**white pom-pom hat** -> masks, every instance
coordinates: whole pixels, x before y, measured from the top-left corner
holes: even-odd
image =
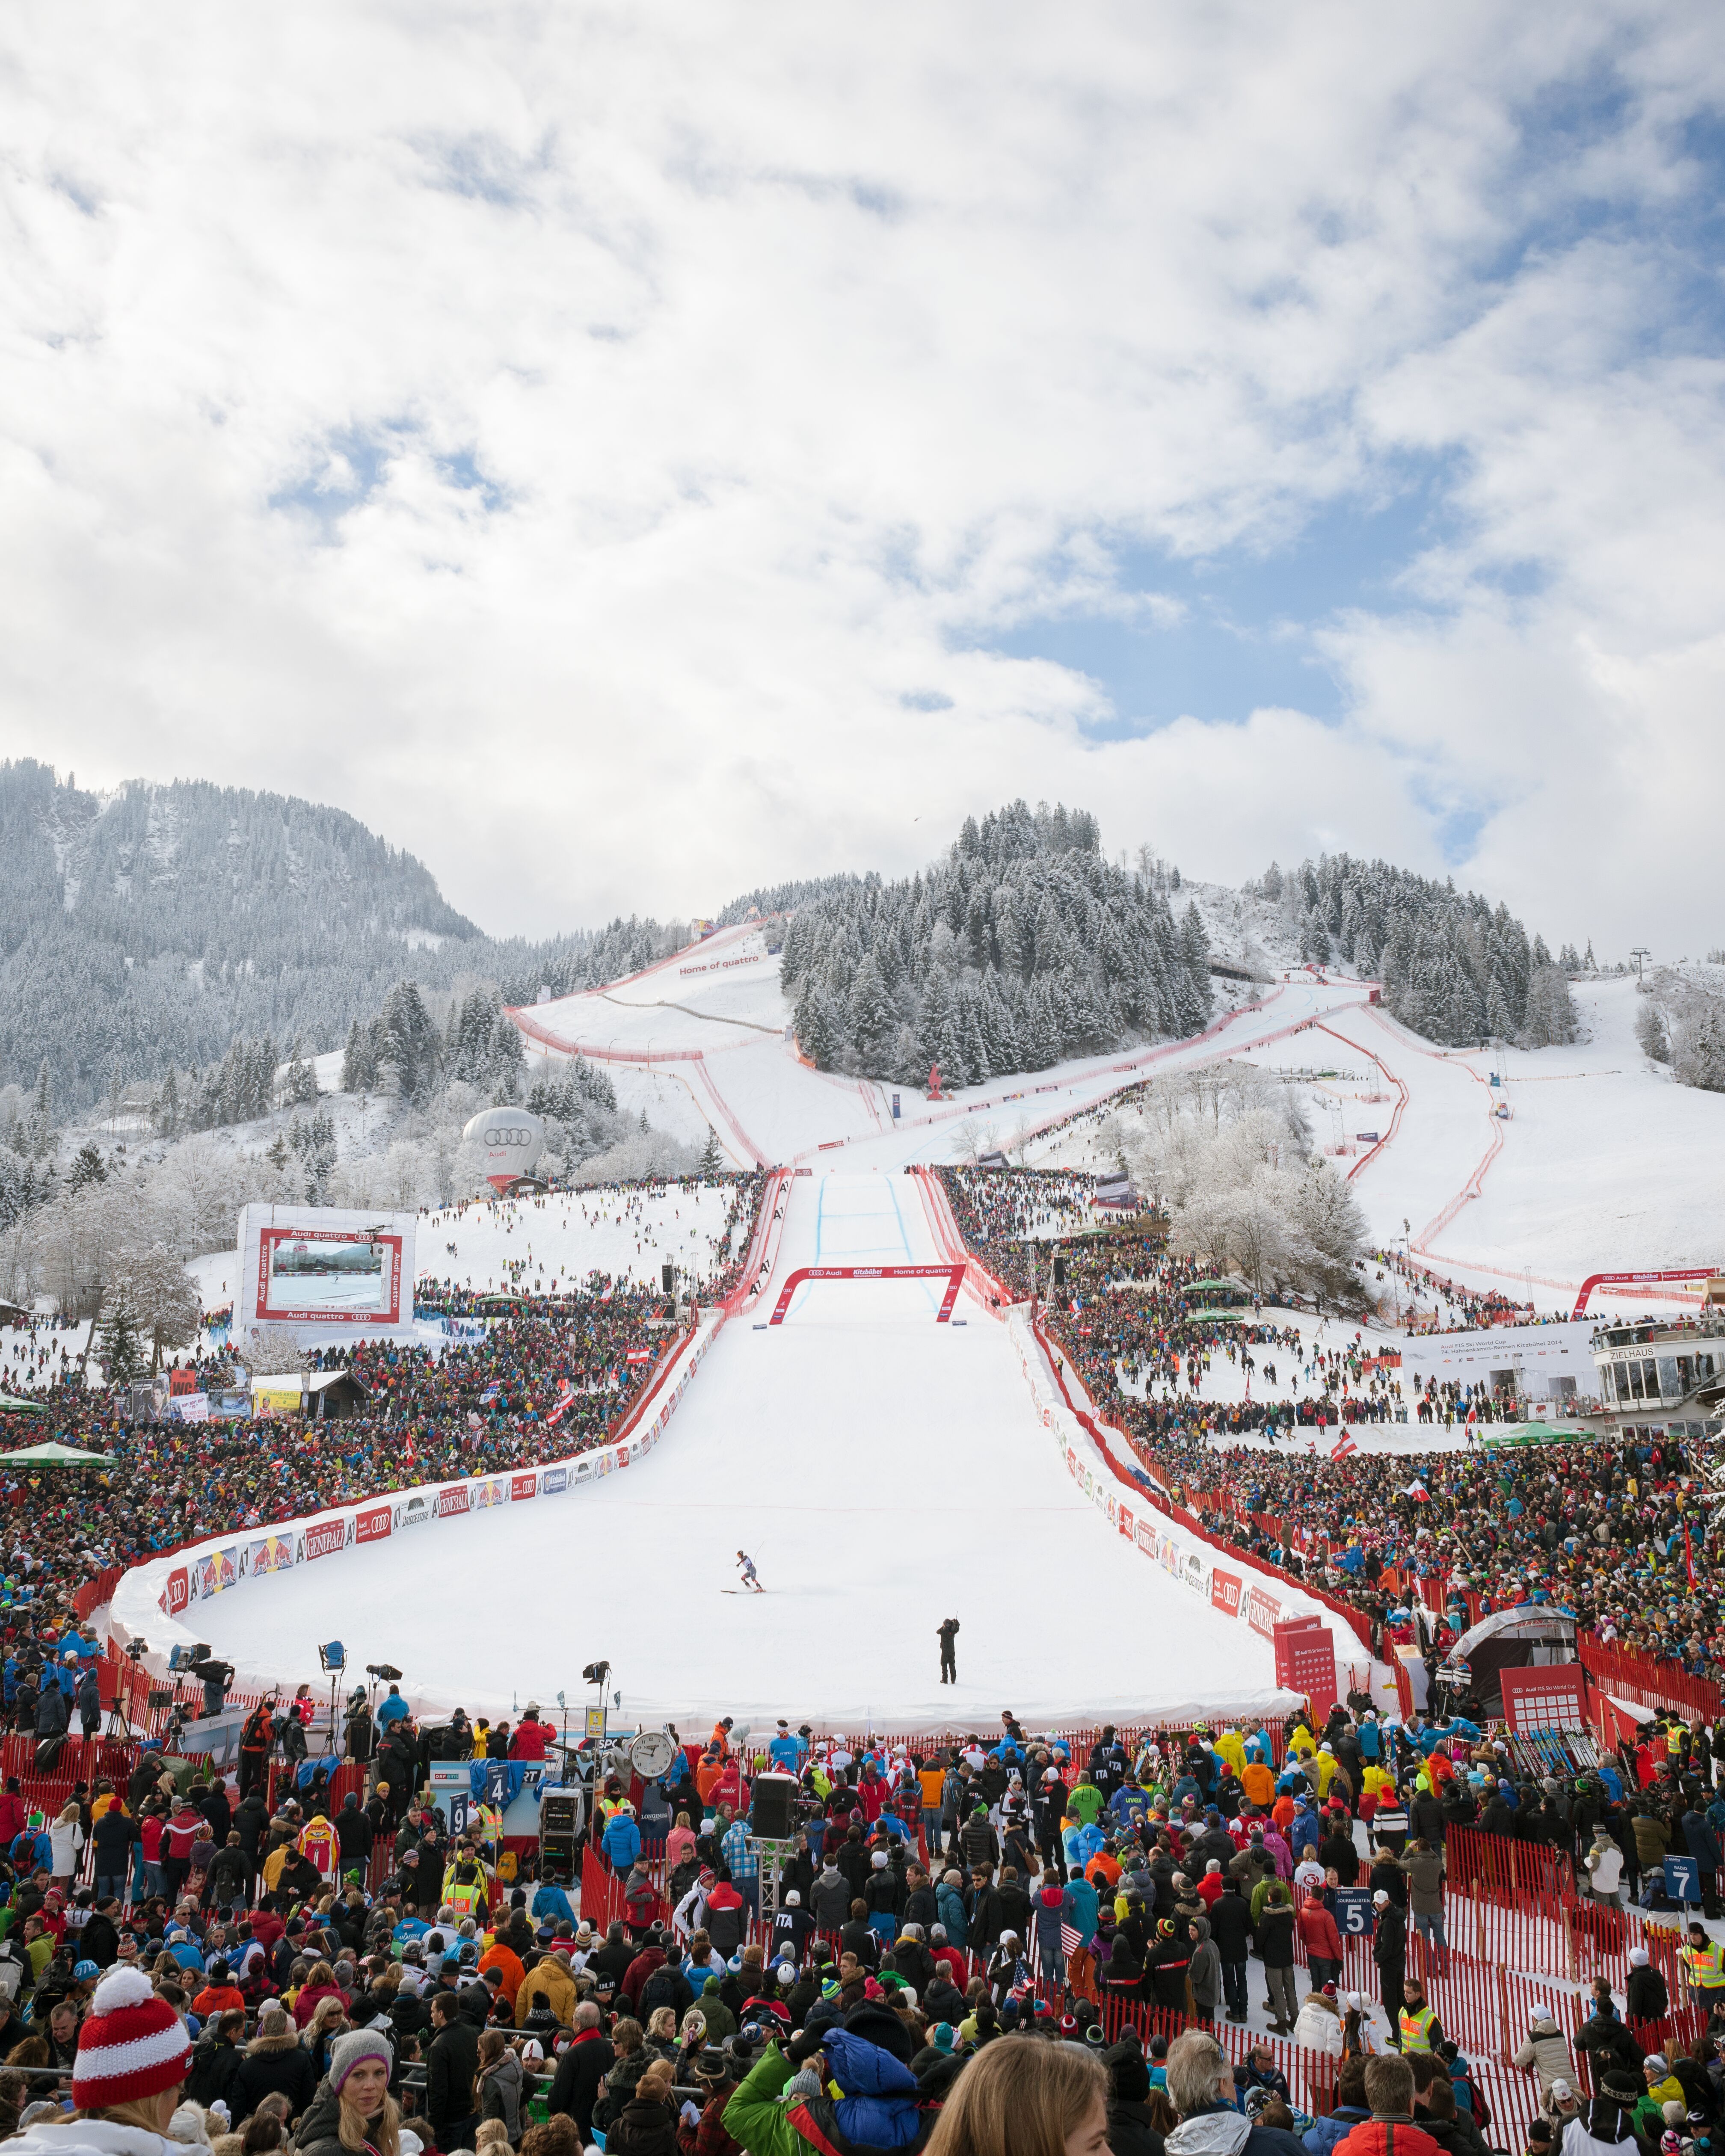
[[[105,2108],[158,2094],[179,2086],[187,2073],[193,2048],[184,2026],[167,2003],[156,1994],[146,1974],[132,1966],[113,1969],[95,1988],[89,2013],[80,2030],[71,2090],[74,2105],[83,2109]]]

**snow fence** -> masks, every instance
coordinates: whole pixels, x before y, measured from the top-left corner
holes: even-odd
[[[608,1445],[537,1466],[411,1486],[286,1522],[228,1532],[126,1571],[113,1592],[105,1629],[121,1650],[133,1637],[148,1640],[144,1666],[166,1678],[170,1649],[198,1641],[195,1612],[201,1602],[244,1586],[249,1579],[307,1563],[361,1544],[381,1543],[423,1527],[438,1527],[506,1505],[574,1496],[646,1455],[658,1440],[725,1321],[721,1312],[707,1312],[638,1406],[635,1424]],[[266,1687],[320,1682],[317,1669],[236,1666],[236,1686]],[[429,1695],[405,1695],[414,1711],[442,1712],[443,1702]]]

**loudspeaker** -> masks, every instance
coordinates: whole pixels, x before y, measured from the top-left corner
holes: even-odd
[[[662,1265],[661,1272],[662,1291],[668,1296],[675,1291],[675,1271],[673,1263],[667,1261]]]
[[[792,1805],[798,1787],[797,1778],[787,1774],[768,1774],[759,1776],[754,1784],[751,1815],[751,1832],[764,1840],[789,1840],[793,1833]]]
[[[554,1789],[542,1793],[540,1804],[539,1869],[542,1879],[572,1880],[578,1866],[576,1845],[579,1832],[581,1801],[578,1792]]]
[[[542,1792],[540,1808],[540,1825],[542,1839],[549,1836],[559,1836],[572,1839],[578,1830],[580,1799],[578,1792],[551,1789]]]
[[[1056,1255],[1052,1259],[1052,1275],[1054,1286],[1061,1287],[1066,1284],[1067,1274],[1067,1260],[1063,1255]]]

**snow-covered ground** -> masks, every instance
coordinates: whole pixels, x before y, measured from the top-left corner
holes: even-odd
[[[578,1670],[597,1656],[611,1659],[624,1721],[675,1719],[688,1727],[721,1711],[757,1723],[778,1715],[892,1731],[994,1723],[1005,1706],[1033,1722],[1075,1715],[1138,1717],[1157,1704],[1243,1710],[1274,1697],[1271,1646],[1247,1626],[1214,1612],[1117,1535],[1069,1477],[1034,1409],[1004,1326],[966,1297],[958,1326],[934,1322],[939,1286],[928,1281],[805,1284],[783,1326],[766,1323],[778,1285],[802,1265],[939,1261],[918,1178],[845,1170],[795,1180],[771,1278],[749,1315],[728,1323],[652,1452],[565,1503],[507,1508],[439,1528],[437,1572],[515,1581],[518,1604],[554,1595],[557,1622],[513,1626],[503,1644],[459,1597],[424,1594],[426,1552],[403,1536],[260,1579],[199,1605],[200,1635],[245,1669],[298,1674],[314,1657],[335,1597],[349,1639],[404,1669],[411,1689],[490,1713],[579,1691]],[[940,1686],[936,1627],[949,1614],[959,1619],[957,1686]],[[755,1557],[766,1594],[738,1593],[737,1548]],[[621,1568],[632,1580],[625,1622],[605,1585]],[[1082,1581],[1082,1624],[1072,1620],[1071,1582]],[[1084,1649],[1089,1638],[1117,1643],[1104,1655]]]
[[[1425,1260],[1548,1310],[1559,1306],[1589,1273],[1703,1265],[1720,1260],[1718,1220],[1725,1211],[1725,1097],[1681,1087],[1643,1055],[1633,1035],[1638,1003],[1633,981],[1626,978],[1577,985],[1574,998],[1589,1039],[1571,1046],[1532,1050],[1437,1051],[1378,1009],[1341,1012],[1330,1021],[1335,1031],[1406,1086],[1409,1100],[1395,1140],[1361,1168],[1353,1185],[1380,1241],[1399,1240],[1404,1219]],[[1445,1226],[1435,1226],[1489,1154],[1477,1189]],[[1651,1299],[1639,1289],[1630,1297],[1610,1290],[1593,1309],[1642,1308]]]
[[[1578,984],[1574,995],[1589,1039],[1569,1048],[1482,1052],[1437,1050],[1368,1004],[1368,983],[1296,968],[1258,989],[1219,983],[1218,1017],[1204,1036],[996,1079],[936,1104],[916,1091],[816,1073],[784,1036],[790,1016],[758,929],[728,929],[623,986],[566,998],[524,1013],[536,1047],[557,1042],[598,1055],[629,1106],[634,1085],[681,1086],[695,1137],[708,1118],[736,1160],[791,1161],[842,1145],[848,1165],[961,1158],[978,1132],[1005,1147],[1148,1076],[1238,1056],[1292,1083],[1318,1145],[1349,1174],[1380,1246],[1411,1245],[1422,1262],[1475,1288],[1494,1288],[1548,1311],[1565,1305],[1588,1272],[1706,1262],[1716,1255],[1713,1224],[1725,1206],[1725,1097],[1679,1088],[1635,1044],[1635,985],[1627,977]],[[1025,1157],[1036,1165],[1099,1164],[1093,1127],[1030,1139]],[[1243,901],[1235,957],[1288,957],[1274,942],[1275,909]],[[1194,890],[1214,932],[1232,916],[1233,896],[1204,886]],[[1597,1302],[1599,1311],[1647,1307],[1656,1298],[1641,1290]]]
[[[422,1215],[417,1236],[417,1270],[419,1281],[447,1281],[482,1291],[517,1288],[526,1294],[547,1294],[578,1286],[593,1270],[656,1286],[667,1259],[701,1283],[713,1276],[733,1255],[732,1238],[724,1232],[732,1188],[716,1184],[656,1191],[598,1186],[538,1198],[483,1201]]]

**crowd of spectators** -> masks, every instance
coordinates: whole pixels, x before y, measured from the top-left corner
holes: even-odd
[[[1129,1228],[1064,1242],[1065,1284],[1049,1299],[1049,1252],[995,1231],[1011,1214],[1008,1174],[946,1171],[947,1189],[966,1242],[1015,1297],[1041,1289],[1046,1332],[1104,1418],[1129,1440],[1141,1480],[1191,1510],[1220,1540],[1347,1598],[1378,1625],[1396,1609],[1409,1575],[1439,1580],[1459,1596],[1455,1616],[1546,1599],[1573,1610],[1584,1630],[1713,1679],[1725,1673],[1725,1639],[1718,1587],[1721,1536],[1706,1502],[1699,1446],[1674,1436],[1620,1442],[1599,1436],[1526,1450],[1372,1453],[1369,1424],[1399,1410],[1399,1379],[1345,1342],[1325,1371],[1336,1384],[1297,1403],[1263,1399],[1222,1405],[1169,1389],[1141,1398],[1144,1373],[1173,1378],[1221,1353],[1248,1353],[1270,1362],[1290,1352],[1276,1324],[1248,1306],[1238,1324],[1195,1315],[1214,1298],[1189,1294],[1196,1268],[1164,1253],[1153,1234]],[[1461,1395],[1433,1389],[1413,1409],[1418,1419],[1457,1422]],[[1272,1423],[1291,1440],[1274,1450],[1231,1441]],[[1359,1429],[1358,1449],[1332,1458],[1343,1433]],[[1482,1397],[1481,1419],[1501,1410]]]
[[[1717,1874],[1725,1804],[1716,1790],[1716,1732],[1662,1725],[1582,1776],[1534,1778],[1475,1722],[1399,1723],[1339,1705],[1321,1722],[1100,1733],[1079,1750],[1018,1725],[906,1753],[778,1727],[766,1751],[734,1752],[727,1719],[651,1784],[593,1784],[589,1833],[615,1919],[591,1916],[483,1810],[455,1837],[424,1782],[424,1733],[393,1694],[357,1739],[372,1785],[329,1808],[316,1784],[194,1780],[183,1793],[147,1753],[123,1787],[100,1783],[71,1810],[94,1845],[94,1885],[74,1886],[75,1849],[22,1825],[0,1859],[0,2132],[22,2128],[20,2156],[89,2146],[113,2156],[420,2156],[421,2150],[576,2156],[601,2137],[610,2156],[1384,2156],[1383,2119],[1414,2156],[1427,2117],[1446,2156],[1478,2156],[1478,2139],[1442,2131],[1481,2092],[1409,1953],[1414,1933],[1445,1965],[1445,1857],[1462,1830],[1512,1839],[1572,1866],[1591,1901],[1614,1907],[1679,1845]],[[1698,1923],[1664,1972],[1635,1948],[1622,1999],[1601,1977],[1573,2041],[1629,2125],[1604,2145],[1651,2156],[1676,2102],[1698,2156],[1725,2107],[1718,2061],[1725,1999],[1717,1953]],[[1582,2117],[1572,2039],[1538,2012],[1515,2056],[1551,2128]],[[762,1768],[796,1778],[799,1807],[771,1903],[742,1809]],[[1292,2054],[1252,2041],[1230,2068],[1214,2031],[1249,2020],[1254,1990],[1275,2033],[1324,2060],[1290,2091]],[[1342,1896],[1370,1897],[1369,1990],[1343,1992]],[[999,2107],[1054,2101],[1065,2131],[1040,2138],[1007,2125]],[[1701,2007],[1703,2034],[1681,2048],[1651,2041],[1676,2007]],[[79,2138],[55,2140],[69,2102]]]
[[[599,1446],[675,1338],[671,1305],[660,1290],[594,1273],[572,1292],[490,1305],[481,1337],[434,1348],[375,1342],[311,1355],[314,1367],[348,1367],[365,1391],[355,1414],[303,1425],[295,1419],[131,1422],[120,1394],[78,1384],[74,1366],[56,1363],[54,1382],[33,1396],[47,1411],[28,1417],[28,1435],[102,1455],[102,1465],[88,1469],[16,1466],[0,1481],[12,1516],[0,1525],[0,1607],[24,1609],[32,1630],[46,1637],[71,1625],[76,1590],[104,1568],[134,1563],[208,1535],[297,1517],[403,1486],[523,1468]],[[190,1363],[208,1398],[245,1378],[223,1358],[208,1352]],[[747,1227],[763,1178],[737,1178],[737,1220]]]

